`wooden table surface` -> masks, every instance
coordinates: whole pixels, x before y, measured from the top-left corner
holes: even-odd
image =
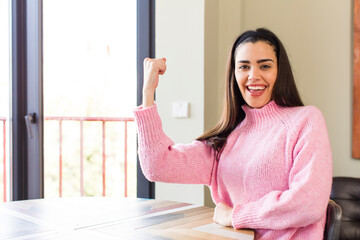
[[[39,240],[46,239],[105,239],[158,240],[181,239],[207,239],[225,240],[237,239],[250,240],[254,238],[253,231],[249,230],[236,230],[232,228],[220,226],[212,221],[213,209],[207,207],[178,202],[144,199],[97,197],[45,199],[8,202],[0,204],[0,239],[35,239]]]

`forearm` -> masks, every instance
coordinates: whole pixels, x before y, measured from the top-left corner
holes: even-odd
[[[142,104],[143,108],[145,108],[150,107],[154,105],[154,100],[155,90],[148,90],[144,89],[143,92],[143,100]]]
[[[318,192],[314,192],[293,194],[291,190],[283,192],[277,191],[272,192],[265,196],[260,200],[243,205],[235,205],[232,218],[232,223],[235,228],[271,229],[275,229],[280,230],[280,229],[304,227],[319,221],[324,217],[329,199],[329,195],[328,186],[324,186],[323,189]]]
[[[163,75],[165,73],[166,69],[166,58],[156,59],[145,58],[144,61],[144,68],[143,89],[143,107],[145,108],[150,107],[154,105],[154,101],[155,89],[157,88],[159,80],[159,75]]]

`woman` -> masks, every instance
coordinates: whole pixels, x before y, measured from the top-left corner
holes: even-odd
[[[282,43],[270,30],[258,29],[254,31],[248,31],[239,36],[234,43],[229,57],[224,110],[221,120],[215,127],[190,144],[175,144],[163,132],[160,118],[153,100],[159,77],[166,72],[166,59],[144,59],[144,70],[143,105],[134,112],[138,124],[139,144],[139,155],[143,172],[150,181],[157,181],[179,183],[205,184],[210,187],[213,200],[216,204],[214,221],[220,224],[237,228],[250,228],[255,230],[255,239],[323,239],[327,203],[329,199],[332,181],[332,161],[330,145],[324,119],[320,111],[312,106],[304,106],[298,94],[288,58]]]

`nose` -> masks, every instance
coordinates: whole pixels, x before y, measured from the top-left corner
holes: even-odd
[[[258,80],[260,79],[260,75],[258,70],[255,68],[251,68],[249,72],[248,79],[253,81]]]

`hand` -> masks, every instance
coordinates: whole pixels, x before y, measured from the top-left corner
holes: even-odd
[[[224,203],[221,202],[217,204],[217,205],[215,208],[213,220],[217,223],[224,226],[232,226],[232,212],[233,208],[230,207]]]
[[[145,58],[143,63],[144,73],[144,81],[143,92],[155,92],[156,87],[158,86],[159,76],[164,74],[166,70],[166,59],[164,58],[157,59]]]

